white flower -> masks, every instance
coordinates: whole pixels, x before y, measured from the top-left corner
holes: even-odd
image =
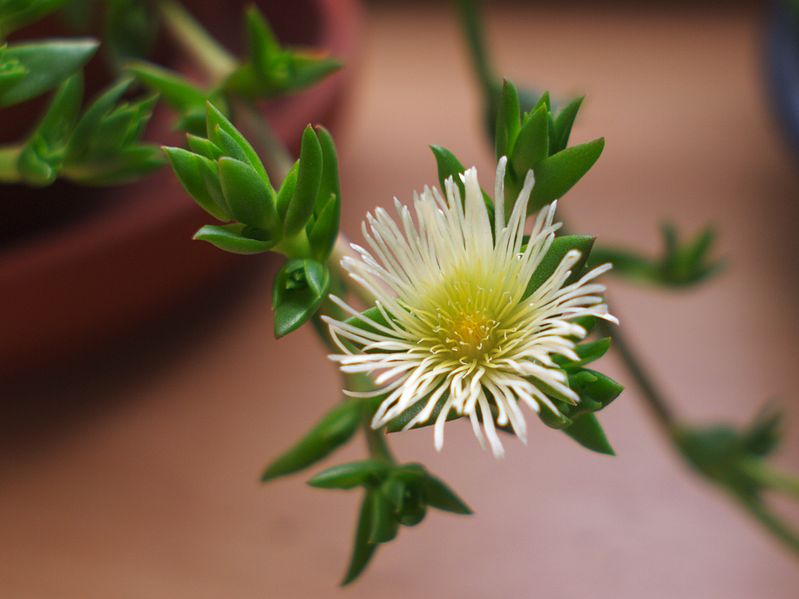
[[[374,296],[384,324],[362,316],[370,331],[327,317],[331,334],[344,354],[331,356],[346,373],[371,373],[380,390],[370,394],[349,393],[358,396],[386,395],[373,417],[372,427],[379,428],[419,401],[424,407],[405,428],[429,421],[439,400],[444,402],[434,425],[434,445],[441,450],[445,420],[451,411],[470,418],[475,435],[484,447],[486,437],[496,457],[504,454],[495,426],[509,426],[526,443],[526,425],[520,403],[537,412],[542,404],[554,412],[559,411],[542,389],[550,388],[577,404],[580,400],[552,359],[553,354],[576,359],[574,338],[583,339],[587,331],[570,320],[590,315],[614,321],[601,297],[604,287],[591,281],[610,268],[608,264],[590,271],[573,284],[564,284],[581,255],[575,249],[568,252],[552,275],[528,296],[528,282],[552,243],[560,223],[554,223],[555,202],[540,211],[527,242],[524,238],[527,205],[535,181],[531,170],[505,224],[503,184],[506,160],[503,156],[497,167],[495,216],[493,230],[474,167],[461,175],[466,195],[462,203],[458,186],[450,179],[445,182],[446,198],[436,189],[425,188],[421,195],[415,194],[412,209],[395,199],[397,220],[378,207],[361,227],[370,250],[352,244],[359,257],[346,257],[341,262],[352,278]],[[351,315],[359,314],[339,299],[332,299]]]

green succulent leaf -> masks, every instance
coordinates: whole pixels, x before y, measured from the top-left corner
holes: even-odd
[[[528,171],[549,155],[549,148],[548,113],[545,106],[541,106],[527,116],[520,130],[509,158],[512,169],[516,176],[523,178]]]
[[[326,266],[312,259],[294,259],[288,261],[280,270],[275,279],[273,287],[273,300],[275,336],[279,338],[297,329],[315,314],[328,292],[330,285],[330,275]]]
[[[321,261],[325,261],[332,251],[334,245],[338,234],[340,215],[340,203],[339,196],[331,192],[326,203],[322,208],[319,214],[308,231],[308,237],[314,258]]]
[[[573,370],[600,359],[608,350],[611,344],[611,338],[607,337],[593,341],[583,343],[576,346],[575,351],[579,358],[578,360],[572,361],[562,356],[553,356],[554,361],[566,371]]]
[[[460,175],[466,170],[459,160],[447,149],[441,146],[431,145],[430,148],[434,155],[437,165],[437,169],[440,188],[443,193],[446,188],[445,183],[447,178],[452,177],[453,181],[459,190],[461,199],[465,199],[465,187]],[[483,190],[483,198],[489,213],[490,218],[493,220],[493,215],[494,207],[491,199]]]
[[[518,93],[516,88],[511,82],[506,80],[503,84],[497,115],[496,135],[495,142],[496,155],[497,161],[503,156],[510,156],[520,129],[520,106]]]
[[[577,280],[582,273],[592,249],[594,241],[594,237],[579,235],[563,235],[555,238],[541,262],[531,277],[525,293],[525,298],[530,295],[551,277],[569,252],[576,249],[580,254],[579,259],[571,269],[571,276],[566,280],[567,284]]]
[[[300,471],[325,458],[336,449],[346,443],[352,436],[361,422],[364,404],[363,400],[353,398],[341,403],[323,417],[302,439],[267,466],[262,475],[261,480],[265,482]]]
[[[205,92],[178,73],[163,68],[155,64],[139,61],[127,64],[127,69],[143,84],[155,92],[170,106],[174,109],[181,112],[198,108],[204,110],[205,104],[208,99]]]
[[[221,188],[217,178],[216,165],[206,157],[186,150],[182,148],[164,147],[163,149],[176,175],[187,193],[196,201],[198,205],[211,215],[221,221],[229,221],[231,217],[226,203],[222,195]],[[216,183],[209,186],[209,178]]]
[[[473,513],[471,509],[441,480],[431,475],[427,474],[423,480],[422,487],[426,503],[430,506],[440,510],[465,515],[469,515]]]
[[[371,492],[370,497],[372,502],[370,532],[369,542],[374,544],[379,543],[385,543],[391,541],[396,537],[400,523],[394,513],[393,507],[390,501],[380,492]]]
[[[57,178],[62,161],[65,148],[79,113],[83,90],[82,75],[78,73],[63,82],[54,96],[42,119],[21,150],[18,165],[19,172],[25,182],[31,185],[49,185]]]
[[[382,460],[367,459],[364,460],[337,465],[327,469],[315,475],[308,481],[309,485],[317,488],[334,489],[350,489],[360,486],[374,487],[380,483],[389,471],[390,465]]]
[[[597,160],[601,154],[604,147],[604,138],[599,138],[592,141],[567,148],[546,158],[536,165],[535,170],[536,183],[532,193],[532,200],[528,208],[529,212],[536,211],[546,204],[562,197],[568,191],[584,176]]]
[[[341,583],[341,586],[346,586],[355,580],[364,570],[373,556],[376,550],[378,545],[368,542],[371,536],[372,516],[372,509],[373,505],[372,496],[376,491],[366,491],[363,497],[356,529],[353,549],[348,568],[344,578]]]
[[[277,194],[277,200],[276,200],[278,212],[281,220],[285,219],[285,216],[296,189],[299,166],[299,160],[296,160],[289,170],[284,179]]]
[[[322,149],[318,138],[313,128],[309,124],[303,132],[300,153],[297,182],[293,196],[288,205],[284,222],[284,231],[287,236],[292,236],[301,230],[306,224],[312,215],[320,188],[323,168],[323,160]]]
[[[578,97],[573,100],[562,109],[558,113],[554,120],[553,126],[555,134],[552,141],[550,152],[553,154],[559,152],[567,147],[573,124],[585,97]]]
[[[563,429],[564,433],[576,441],[582,446],[595,452],[607,455],[615,455],[615,452],[609,442],[596,416],[592,413],[587,413],[575,418],[572,424]]]
[[[270,250],[275,244],[274,240],[269,240],[265,231],[259,231],[239,223],[220,226],[214,225],[205,225],[196,232],[193,239],[207,242],[222,250],[235,254],[248,255],[262,253]]]
[[[219,177],[224,197],[232,215],[237,221],[256,228],[269,231],[273,238],[278,238],[281,229],[276,207],[275,193],[269,184],[249,164],[230,157],[223,157],[218,160]]]
[[[68,40],[52,40],[41,42],[20,43],[7,46],[0,55],[0,76],[10,70],[12,76],[10,82],[0,79],[0,107],[8,106],[26,101],[52,89],[81,68],[97,50],[99,42],[86,38],[77,38]]]
[[[252,146],[219,109],[209,100],[206,104],[207,116],[207,130],[208,138],[219,147],[230,151],[229,156],[247,162],[268,185],[269,177],[260,159]]]

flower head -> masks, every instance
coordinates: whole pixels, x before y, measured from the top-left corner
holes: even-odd
[[[466,197],[451,178],[446,181],[444,194],[426,187],[409,208],[396,200],[396,219],[381,207],[368,216],[362,228],[369,250],[352,244],[358,256],[344,258],[342,263],[353,279],[373,295],[381,318],[369,318],[334,298],[348,313],[358,317],[366,327],[327,318],[330,331],[343,353],[331,356],[345,372],[371,373],[380,389],[372,395],[386,395],[373,417],[372,426],[378,429],[415,404],[424,405],[404,428],[426,423],[435,415],[434,440],[437,450],[442,448],[444,424],[449,413],[468,417],[482,446],[487,441],[496,457],[503,454],[496,427],[509,427],[526,442],[526,426],[521,404],[537,412],[543,407],[558,413],[547,392],[577,403],[580,399],[552,358],[559,355],[576,361],[575,340],[584,338],[587,331],[572,320],[589,315],[614,320],[600,295],[605,287],[591,281],[610,268],[610,264],[593,269],[575,282],[566,283],[581,253],[571,249],[550,276],[537,287],[529,290],[529,282],[553,242],[559,223],[554,223],[555,202],[540,211],[528,239],[524,232],[528,203],[535,179],[530,170],[506,221],[503,186],[506,158],[501,159],[497,168],[493,225],[474,168],[461,175]]]

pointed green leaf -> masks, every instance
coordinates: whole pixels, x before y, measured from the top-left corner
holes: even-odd
[[[260,159],[252,146],[246,139],[233,125],[216,106],[210,102],[206,102],[207,116],[207,128],[209,139],[222,149],[225,145],[220,138],[224,137],[227,143],[232,140],[246,159],[245,161],[255,170],[268,185],[269,177]],[[220,136],[220,131],[225,133],[225,136]]]
[[[598,453],[609,455],[615,455],[615,452],[609,442],[598,420],[594,414],[590,413],[576,418],[572,424],[564,429],[563,432],[583,446]]]
[[[95,52],[99,44],[96,40],[85,38],[67,40],[56,40],[9,45],[2,53],[3,63],[16,63],[16,69],[25,68],[25,76],[15,78],[13,85],[5,87],[0,94],[0,108],[22,102],[37,96],[55,87],[83,66]]]
[[[549,150],[549,139],[546,107],[543,106],[531,113],[524,123],[518,135],[510,160],[513,171],[518,177],[523,178],[529,169],[531,169],[542,160],[548,156]]]
[[[567,279],[567,283],[576,280],[582,272],[589,256],[594,242],[594,237],[579,235],[564,235],[554,239],[552,244],[528,283],[525,297],[529,296],[553,275],[558,267],[569,252],[573,250],[580,252],[580,257],[571,270],[572,275]]]
[[[370,543],[372,516],[372,501],[371,496],[374,491],[367,491],[364,495],[361,506],[355,534],[354,545],[347,572],[340,586],[345,586],[351,583],[361,574],[368,564],[378,546],[377,544]]]
[[[324,458],[349,440],[357,429],[361,421],[364,403],[362,399],[351,398],[340,404],[328,413],[297,443],[277,458],[264,470],[261,479],[264,482],[302,470]]]
[[[256,70],[263,73],[268,73],[273,61],[281,51],[280,46],[268,23],[256,5],[251,5],[245,12],[245,21],[247,30],[249,47],[248,52],[250,59]]]
[[[513,149],[520,127],[520,107],[518,93],[515,86],[508,80],[504,81],[497,115],[496,136],[496,157],[498,161],[503,156],[509,156]]]
[[[532,201],[528,208],[529,212],[536,211],[546,204],[560,198],[589,171],[601,154],[604,147],[604,138],[599,138],[592,141],[565,149],[553,155],[538,163],[535,168],[536,183],[532,193]]]
[[[330,275],[326,266],[311,259],[295,259],[287,262],[276,275],[273,287],[273,301],[275,336],[279,338],[297,329],[315,314],[328,292],[330,285]]]
[[[440,479],[428,474],[423,480],[422,487],[425,500],[430,506],[440,510],[458,514],[469,515],[473,513],[471,509],[444,483]]]
[[[308,481],[309,485],[317,488],[336,489],[351,489],[357,486],[374,486],[380,483],[389,470],[389,465],[385,462],[373,459],[368,459],[334,466],[315,475]]]
[[[300,154],[300,161],[296,188],[293,197],[289,203],[284,222],[284,231],[287,236],[294,235],[305,226],[312,214],[320,187],[323,166],[322,149],[318,138],[313,128],[308,124],[303,133]]]
[[[294,195],[296,188],[299,165],[299,159],[292,166],[286,175],[277,194],[277,207],[280,218],[284,219],[290,202]]]
[[[557,115],[554,120],[554,129],[555,135],[552,143],[551,154],[559,152],[567,147],[573,124],[579,110],[585,97],[578,97],[573,100],[562,109]]]
[[[379,543],[385,543],[391,541],[396,537],[399,526],[399,522],[394,514],[392,506],[389,500],[381,493],[376,491],[370,494],[372,503],[370,533],[369,542],[374,544]]]
[[[187,134],[187,143],[191,151],[204,157],[210,160],[215,161],[222,157],[224,152],[208,139],[191,134]]]
[[[203,107],[207,98],[205,92],[176,72],[170,71],[152,63],[142,62],[135,62],[128,65],[127,69],[132,73],[146,86],[159,94],[162,99],[173,108],[181,112],[193,107]]]
[[[611,339],[608,337],[597,340],[580,344],[576,346],[575,351],[580,359],[576,361],[570,361],[566,358],[562,356],[555,356],[553,359],[562,367],[567,370],[574,369],[597,360],[603,356],[608,350],[611,344]]]
[[[257,233],[245,225],[236,223],[222,226],[210,225],[205,225],[195,233],[193,239],[207,242],[222,250],[237,254],[248,255],[266,252],[274,246],[276,242],[266,239],[259,239],[253,235]],[[265,237],[265,232],[260,232],[261,237]]]
[[[235,219],[245,224],[269,231],[275,239],[280,232],[279,221],[275,204],[275,195],[268,183],[264,181],[252,167],[245,163],[232,158],[224,157],[218,160],[220,182],[225,199],[232,215]]]
[[[204,167],[203,162],[209,163],[208,159],[181,148],[165,147],[163,149],[167,156],[174,171],[186,192],[196,201],[199,206],[214,217],[221,221],[229,221],[231,217],[226,204],[220,194],[213,193],[208,185],[205,168],[214,168],[209,165]]]
[[[622,393],[624,387],[606,375],[596,371],[588,369],[582,369],[573,373],[569,373],[569,385],[581,398],[581,402],[584,403],[590,400],[599,403],[604,408]]]
[[[340,214],[340,203],[337,194],[330,194],[328,201],[321,210],[316,220],[308,233],[308,237],[314,258],[321,261],[325,261],[332,251],[338,234]]]

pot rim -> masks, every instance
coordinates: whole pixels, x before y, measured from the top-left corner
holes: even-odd
[[[171,176],[165,168],[128,187],[118,188],[125,197],[118,199],[118,205],[97,211],[60,230],[15,243],[0,252],[0,282],[6,279],[10,282],[21,274],[26,276],[79,262],[81,257],[122,243],[126,240],[139,237],[143,231],[155,229],[185,217],[187,212],[201,211],[187,196],[185,202],[162,201],[161,189],[166,193],[183,192],[182,188],[174,182],[170,185]],[[319,38],[315,44],[328,50],[345,61],[347,67],[351,66],[357,48],[361,17],[357,0],[314,0],[320,12]],[[345,68],[312,88],[270,107],[269,118],[275,122],[276,133],[284,138],[291,131],[302,126],[304,120],[332,102],[351,75],[352,68]],[[114,193],[110,187],[108,196]]]

